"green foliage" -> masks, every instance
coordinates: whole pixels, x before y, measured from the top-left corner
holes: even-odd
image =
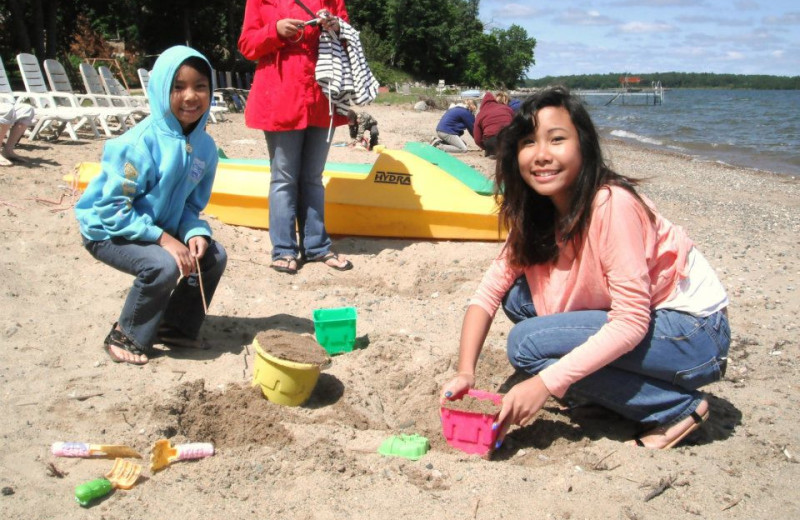
[[[731,74],[666,72],[664,73],[652,73],[635,75],[641,78],[640,86],[647,88],[654,82],[660,82],[664,88],[704,88],[737,89],[792,90],[800,90],[800,76],[737,75]],[[617,73],[564,76],[549,76],[533,80],[529,79],[524,82],[525,87],[540,87],[556,84],[561,84],[573,89],[585,89],[616,88],[620,87],[620,78],[627,74],[623,72]]]
[[[464,84],[488,88],[501,86],[514,87],[524,78],[524,73],[533,62],[533,52],[536,42],[520,27],[513,25],[507,30],[496,29],[487,33],[478,17],[479,0],[348,0],[347,4],[352,23],[361,30],[361,39],[371,68],[381,70],[383,65],[399,68],[416,78],[433,84],[443,78],[447,84]]]
[[[16,53],[33,51],[39,59],[62,58],[66,55],[109,58],[124,44],[126,59],[132,65],[152,66],[156,56],[167,47],[178,44],[189,45],[204,53],[218,70],[253,71],[253,64],[238,54],[237,43],[244,14],[245,2],[225,0],[116,0],[112,2],[97,0],[15,0],[0,8],[0,19],[10,38],[0,40],[0,50],[5,61],[12,62]],[[351,25],[361,31],[361,39],[370,65],[380,82],[385,84],[406,81],[406,75],[431,83],[444,79],[446,83],[491,88],[515,86],[532,63],[536,40],[529,37],[522,28],[512,25],[509,29],[486,31],[478,16],[480,0],[346,0]],[[89,21],[79,25],[75,22],[82,18]],[[117,44],[114,50],[104,44]]]

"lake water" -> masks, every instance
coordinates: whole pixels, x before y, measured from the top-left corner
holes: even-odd
[[[701,159],[784,174],[800,175],[800,91],[724,90],[679,89],[664,91],[663,105],[639,105],[603,104],[610,98],[587,97],[586,102],[595,123],[603,135],[634,142],[650,147],[671,150]]]

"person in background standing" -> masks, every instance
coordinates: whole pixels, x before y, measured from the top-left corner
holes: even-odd
[[[324,216],[325,195],[322,176],[330,145],[329,127],[347,124],[347,117],[335,113],[315,78],[315,67],[318,57],[320,31],[340,32],[339,19],[350,20],[343,0],[304,0],[304,4],[316,14],[316,19],[292,0],[247,0],[238,49],[248,60],[258,61],[245,110],[245,120],[248,127],[264,130],[271,167],[269,202],[269,232],[272,245],[272,268],[283,273],[296,274],[302,262],[321,262],[334,269],[344,271],[354,267],[349,260],[331,251],[332,242],[325,227]]]

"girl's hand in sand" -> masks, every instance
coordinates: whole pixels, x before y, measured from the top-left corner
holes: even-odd
[[[499,431],[495,448],[500,447],[509,428],[513,423],[525,427],[532,422],[535,416],[541,409],[551,394],[539,376],[535,376],[516,385],[503,397],[501,410],[493,429],[499,428]]]
[[[192,258],[199,259],[203,258],[204,255],[208,248],[209,244],[208,239],[204,236],[199,235],[193,237],[189,239],[188,244],[188,248]]]
[[[287,40],[297,40],[301,35],[304,30],[303,21],[298,19],[285,18],[278,21],[276,25],[277,34]]]
[[[440,396],[440,403],[457,397],[465,393],[474,386],[475,382],[474,374],[466,373],[458,373],[456,376],[443,386],[441,395]]]
[[[175,260],[182,276],[186,276],[194,271],[195,264],[188,247],[178,240],[167,233],[163,232],[157,243],[166,250]]]

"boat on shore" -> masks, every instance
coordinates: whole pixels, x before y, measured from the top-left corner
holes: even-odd
[[[375,148],[379,153],[374,164],[328,163],[323,174],[325,189],[325,223],[329,234],[340,235],[433,239],[499,241],[505,238],[506,232],[500,225],[493,196],[478,193],[456,177],[440,167],[409,151]],[[204,212],[228,224],[267,229],[269,221],[269,206],[268,202],[270,173],[269,162],[262,160],[243,160],[220,158],[210,200]],[[74,174],[66,175],[65,180],[76,183],[81,190],[100,170],[100,163],[81,163]]]

